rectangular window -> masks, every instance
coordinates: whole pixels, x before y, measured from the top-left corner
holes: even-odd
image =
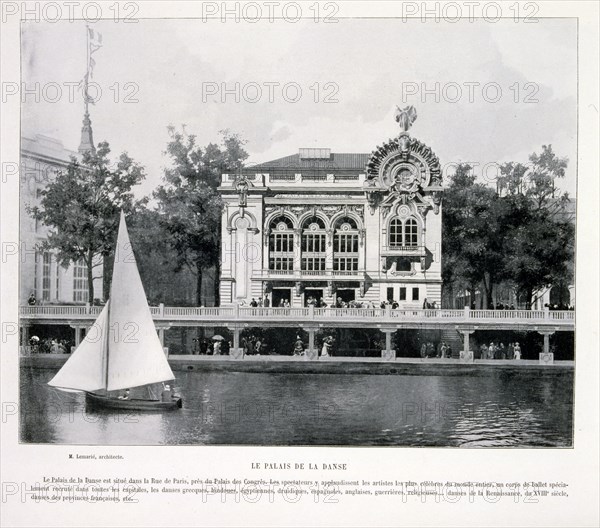
[[[57,260],[55,268],[55,285],[56,293],[55,297],[58,301],[59,295],[60,286],[59,277],[59,265]]]
[[[51,262],[51,254],[47,252],[43,253],[42,270],[42,300],[50,300],[51,276],[50,278]]]
[[[392,287],[388,287],[387,290],[387,300],[391,301],[392,299],[393,301],[394,293],[394,288]]]
[[[340,233],[336,232],[334,239],[334,248],[333,271],[358,271],[358,235],[355,233]]]
[[[417,287],[413,287],[412,290],[412,301],[419,300],[419,288]]]
[[[36,251],[34,255],[34,293],[36,297],[38,294],[38,279],[39,271],[38,267],[39,259],[39,253]]]
[[[325,270],[325,258],[319,257],[302,257],[302,271],[321,271]]]
[[[318,252],[326,252],[326,247],[325,249],[326,244],[325,235],[319,234],[305,234],[302,239],[302,251],[311,253]]]
[[[335,257],[333,263],[333,271],[358,271],[358,257]]]
[[[399,300],[401,301],[405,301],[406,299],[406,287],[400,287],[400,293]]]
[[[389,247],[393,249],[397,248],[402,246],[402,224],[399,219],[395,219],[390,223],[389,240]]]
[[[273,233],[269,238],[269,248],[270,252],[269,259],[269,269],[274,270],[280,270],[289,271],[293,269],[293,254],[294,250],[293,245],[294,241],[294,237],[293,233]]]
[[[82,258],[74,264],[73,273],[73,302],[88,302],[88,289],[87,268]]]

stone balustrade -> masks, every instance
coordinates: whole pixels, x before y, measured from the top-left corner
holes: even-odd
[[[377,327],[381,325],[403,328],[440,328],[444,325],[454,323],[462,327],[466,325],[475,329],[503,329],[510,328],[526,330],[530,327],[532,331],[542,326],[558,330],[573,330],[575,323],[575,311],[492,310],[446,309],[338,308],[292,307],[288,308],[256,307],[234,305],[221,307],[172,307],[160,305],[149,308],[156,322],[164,322],[174,326],[180,324],[184,326],[196,325],[205,326],[226,325],[240,323],[256,323],[261,326],[281,326],[306,323],[329,324],[336,326],[348,326]],[[101,306],[78,305],[51,305],[39,306],[20,306],[20,317],[23,322],[54,324],[68,324],[75,321],[93,321],[102,310]]]

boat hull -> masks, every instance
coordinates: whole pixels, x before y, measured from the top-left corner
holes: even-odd
[[[86,404],[98,408],[122,410],[157,411],[161,411],[176,410],[182,408],[182,398],[176,398],[169,402],[165,402],[158,400],[133,399],[122,399],[86,392]]]

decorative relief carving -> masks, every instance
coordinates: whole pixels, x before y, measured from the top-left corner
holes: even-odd
[[[437,215],[441,201],[441,169],[439,160],[428,146],[409,136],[408,131],[416,119],[416,110],[411,105],[403,109],[397,107],[395,118],[401,129],[399,136],[377,147],[372,153],[366,168],[366,180],[364,186],[365,196],[372,215],[379,206],[384,218],[388,216],[393,206],[398,203],[406,204],[415,201],[424,214],[431,207]]]
[[[361,221],[364,220],[364,205],[324,205],[319,207],[304,205],[283,204],[278,206],[271,205],[265,206],[265,213],[267,217],[276,211],[280,214],[288,212],[299,218],[308,212],[312,213],[312,216],[317,216],[317,211],[322,213],[329,219],[343,211],[345,215],[353,214],[357,216]]]

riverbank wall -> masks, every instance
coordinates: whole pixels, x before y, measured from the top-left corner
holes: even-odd
[[[480,375],[497,371],[513,372],[537,370],[541,373],[547,372],[574,371],[574,361],[557,361],[547,364],[532,360],[476,360],[472,363],[464,363],[457,359],[423,358],[398,358],[391,360],[375,358],[332,357],[312,360],[291,356],[253,356],[242,359],[234,359],[227,356],[171,355],[168,359],[173,372],[235,372],[268,373],[325,374],[419,375],[440,375],[447,376]],[[43,354],[20,357],[20,368],[56,369],[61,367],[71,355],[65,354]]]

